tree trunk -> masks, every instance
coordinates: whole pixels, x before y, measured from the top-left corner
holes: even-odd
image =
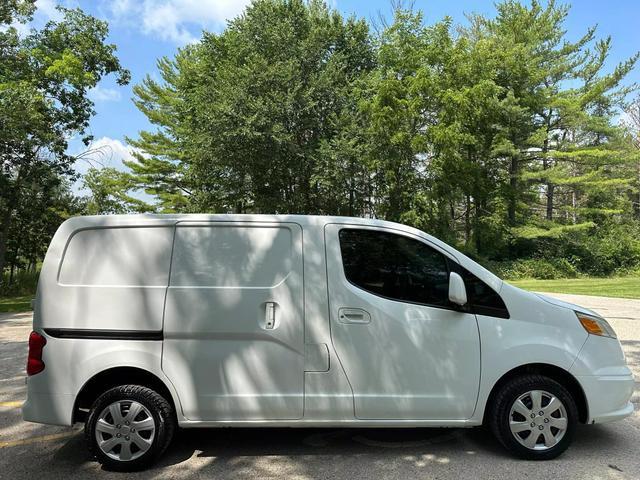
[[[354,182],[355,184],[352,161],[350,163],[350,167],[349,190],[349,197],[348,216],[354,216],[355,198],[355,187]]]
[[[480,255],[482,250],[482,242],[480,232],[479,223],[481,212],[480,202],[477,197],[474,197],[475,203],[475,209],[474,228],[476,253]]]
[[[550,221],[553,219],[554,198],[554,194],[555,186],[551,182],[547,180],[546,185],[546,219]],[[551,128],[551,123],[552,111],[550,111],[546,120],[547,128],[542,151],[543,155],[543,169],[546,170],[550,168],[550,164],[546,156],[549,150],[549,135]]]
[[[6,261],[6,257],[7,243],[10,226],[12,207],[8,205],[3,217],[2,222],[0,226],[0,286],[3,282],[3,275]]]
[[[555,187],[552,183],[548,182],[547,185],[547,190],[546,213],[546,219],[550,221],[553,219],[554,197],[554,193]]]
[[[634,210],[636,219],[640,219],[640,162],[638,162],[637,167],[637,183],[638,189],[637,200],[634,204]]]
[[[7,242],[11,225],[11,221],[13,213],[20,200],[20,188],[24,172],[24,167],[22,168],[18,168],[13,187],[13,191],[9,191],[6,200],[6,205],[0,225],[0,286],[3,282],[4,269],[6,265]]]
[[[468,247],[471,239],[471,232],[470,211],[471,207],[470,196],[468,193],[466,196],[465,225],[465,246]]]
[[[510,189],[508,203],[508,220],[510,225],[515,225],[516,217],[517,190],[518,162],[517,158],[514,155],[511,159],[510,170],[509,172],[510,176]]]

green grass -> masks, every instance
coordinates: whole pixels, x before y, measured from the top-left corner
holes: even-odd
[[[28,295],[24,296],[0,297],[0,313],[5,312],[22,312],[31,310],[31,301],[34,295]]]
[[[640,277],[628,277],[592,278],[559,279],[549,280],[527,279],[507,281],[516,286],[527,290],[543,292],[575,294],[612,297],[638,299],[640,299]]]

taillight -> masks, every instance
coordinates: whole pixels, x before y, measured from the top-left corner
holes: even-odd
[[[29,337],[29,346],[26,372],[28,376],[34,375],[44,370],[45,366],[44,362],[42,360],[43,349],[46,344],[46,338],[34,331],[32,331]]]

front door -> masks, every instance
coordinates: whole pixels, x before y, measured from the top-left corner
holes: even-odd
[[[448,264],[452,259],[424,240],[395,230],[332,224],[325,228],[332,340],[353,390],[356,417],[360,419],[425,419],[444,420],[465,419],[472,416],[478,393],[480,374],[480,339],[475,315],[455,309],[448,301]]]
[[[206,223],[180,222],[176,227],[164,320],[163,370],[176,388],[185,417],[191,420],[276,420],[301,418],[303,414],[304,349],[302,230],[297,224],[241,223],[210,222]]]

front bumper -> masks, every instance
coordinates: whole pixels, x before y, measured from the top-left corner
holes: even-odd
[[[596,376],[575,376],[583,389],[586,396],[588,407],[588,423],[604,423],[622,419],[632,414],[634,410],[634,406],[630,400],[634,390],[635,382],[632,374],[626,375]]]

